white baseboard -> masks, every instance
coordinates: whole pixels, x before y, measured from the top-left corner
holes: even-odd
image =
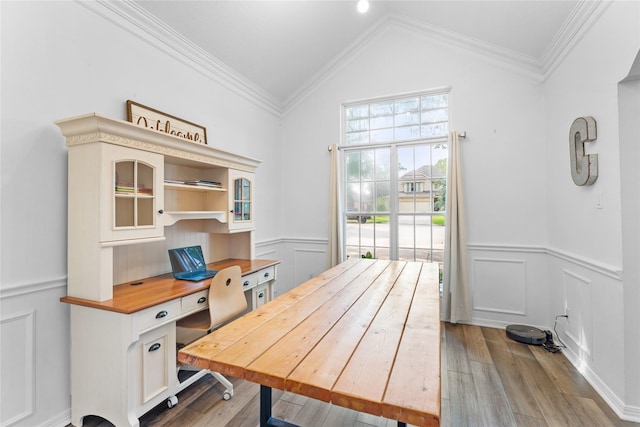
[[[591,385],[594,389],[622,420],[640,423],[640,407],[636,407],[625,405],[607,385],[590,369],[588,365],[581,363],[579,358],[568,346],[561,351]],[[471,325],[501,329],[505,330],[506,326],[514,322],[504,322],[487,319],[481,319],[473,318]],[[528,325],[544,330],[552,330],[550,326],[534,325]]]
[[[71,424],[71,409],[69,409],[64,411],[56,416],[39,425],[38,427],[65,427]]]
[[[625,404],[616,395],[590,368],[587,364],[582,364],[577,354],[567,347],[562,350],[567,358],[591,385],[595,390],[611,408],[622,420],[634,422],[640,422],[640,407],[633,407]]]

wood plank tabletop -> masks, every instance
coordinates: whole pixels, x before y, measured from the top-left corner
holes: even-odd
[[[359,259],[340,264],[244,316],[184,348],[178,354],[178,361],[283,390],[289,391],[356,410],[419,426],[438,426],[440,417],[440,330],[438,265],[430,263]]]

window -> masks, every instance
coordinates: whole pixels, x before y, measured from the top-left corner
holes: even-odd
[[[445,90],[344,105],[343,110],[343,136],[341,148],[344,152],[343,159],[344,218],[345,252],[347,257],[371,257],[375,258],[442,262],[444,250],[445,198],[446,183],[448,118],[448,94]]]
[[[409,193],[418,192],[422,192],[423,190],[423,182],[408,182],[404,184],[404,192]]]

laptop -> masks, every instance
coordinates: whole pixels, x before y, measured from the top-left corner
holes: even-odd
[[[201,245],[193,246],[180,248],[170,249],[168,251],[173,273],[174,279],[193,281],[199,281],[213,277],[217,272],[217,270],[207,270],[203,255]]]

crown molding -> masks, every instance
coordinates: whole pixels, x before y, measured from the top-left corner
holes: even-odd
[[[499,64],[503,64],[522,72],[533,78],[539,78],[541,69],[538,61],[533,57],[475,38],[450,30],[440,27],[422,22],[406,16],[393,16],[392,22],[396,25],[405,29],[416,32],[429,39],[438,41],[445,45],[461,48],[479,56],[490,59]]]
[[[431,25],[405,16],[395,15],[390,15],[381,19],[366,32],[351,43],[309,79],[288,98],[284,102],[283,112],[285,116],[290,111],[300,102],[315,91],[334,75],[354,57],[356,53],[392,27],[400,28],[441,43],[445,46],[454,46],[468,51],[484,59],[491,59],[499,65],[509,65],[512,70],[523,73],[528,77],[538,81],[542,81],[542,71],[539,61],[534,58],[449,30]]]
[[[575,7],[561,28],[547,48],[541,58],[538,59],[543,75],[543,80],[546,80],[568,55],[575,46],[595,23],[598,21],[606,9],[612,4],[613,0],[582,0]]]
[[[89,1],[75,0],[79,4],[179,61],[259,107],[277,116],[282,118],[282,104],[276,97],[265,91],[242,75],[196,45],[130,0],[116,1],[99,0],[95,1]]]
[[[247,100],[280,118],[285,115],[304,99],[322,86],[354,57],[355,53],[374,40],[385,31],[392,27],[402,28],[446,45],[462,49],[500,66],[505,66],[513,71],[539,82],[546,80],[611,4],[613,0],[583,0],[579,2],[541,57],[536,58],[449,30],[422,22],[406,16],[390,15],[380,20],[328,62],[283,102],[196,45],[130,0],[114,2],[106,0],[89,1],[75,0],[81,5],[204,75]]]
[[[529,56],[513,51],[449,30],[431,25],[405,16],[395,15],[390,15],[381,19],[367,31],[344,49],[309,79],[292,95],[284,101],[283,111],[285,115],[304,99],[315,91],[334,75],[354,57],[356,53],[392,27],[400,28],[414,33],[419,36],[426,37],[445,46],[454,46],[465,50],[482,58],[491,60],[498,65],[508,65],[511,69],[537,81],[542,81],[542,69],[539,61]]]

